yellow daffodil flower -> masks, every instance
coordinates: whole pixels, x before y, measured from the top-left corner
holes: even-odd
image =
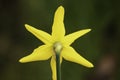
[[[80,64],[87,67],[93,67],[93,64],[88,61],[75,51],[70,45],[77,39],[90,31],[92,30],[90,29],[86,29],[82,30],[66,35],[65,35],[64,18],[64,9],[61,5],[56,11],[54,16],[54,20],[52,28],[52,32],[51,35],[46,32],[45,32],[41,30],[39,30],[27,24],[25,24],[26,29],[34,35],[44,43],[44,45],[42,45],[35,49],[32,53],[33,54],[28,55],[28,56],[21,58],[23,59],[18,60],[22,63],[34,61],[47,60],[50,58],[51,58],[51,64],[52,74],[53,76],[52,75],[53,80],[56,80],[56,60],[55,55],[54,48],[58,43],[58,46],[57,47],[61,49],[60,59],[61,59],[60,61],[62,62],[62,58],[64,58],[66,60]]]

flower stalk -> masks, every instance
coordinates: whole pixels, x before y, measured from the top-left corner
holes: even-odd
[[[62,49],[63,46],[62,45],[60,42],[55,42],[54,47],[54,51],[56,59],[56,74],[57,80],[61,80],[61,65],[60,56]]]
[[[57,80],[61,80],[61,71],[60,58],[60,53],[58,51],[56,54],[56,70]]]

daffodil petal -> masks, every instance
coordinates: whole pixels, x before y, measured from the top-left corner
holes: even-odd
[[[34,35],[40,40],[46,44],[50,44],[52,42],[51,39],[51,35],[48,34],[48,33],[41,30],[39,30],[27,24],[25,24],[26,29]]]
[[[51,59],[51,64],[52,74],[52,78],[53,80],[57,80],[56,71],[56,60],[54,55]]]
[[[52,55],[53,53],[50,46],[44,45],[41,46],[35,49],[32,53],[33,54],[31,54],[20,59],[19,62],[23,63],[28,62],[34,61],[45,60],[49,59]]]
[[[53,80],[57,80],[56,71],[56,60],[55,56],[52,56],[51,60],[51,64],[52,76]],[[62,63],[62,56],[60,56],[60,63]]]
[[[55,13],[54,18],[54,20],[52,28],[52,39],[58,41],[62,39],[64,37],[65,33],[65,29],[63,21],[64,19],[64,9],[61,5],[60,8],[59,6]]]
[[[90,31],[92,30],[90,29],[83,29],[85,30],[81,30],[70,34],[65,36],[64,41],[63,39],[63,44],[68,45],[70,45],[77,39]]]
[[[64,59],[70,61],[80,64],[87,67],[93,67],[93,64],[88,61],[80,55],[71,47],[64,47],[62,53],[61,54]]]

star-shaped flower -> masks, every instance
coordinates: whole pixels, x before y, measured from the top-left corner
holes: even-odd
[[[53,80],[56,80],[56,60],[55,56],[54,47],[56,44],[59,44],[62,49],[61,50],[60,58],[62,63],[62,58],[64,58],[66,60],[74,62],[82,65],[88,67],[93,67],[93,64],[88,61],[75,51],[70,45],[77,39],[90,31],[92,30],[90,29],[86,29],[82,30],[66,35],[65,34],[64,20],[64,9],[61,5],[56,11],[54,16],[54,20],[52,28],[52,32],[51,35],[46,32],[42,31],[43,30],[39,30],[29,25],[25,24],[26,29],[34,35],[44,43],[44,45],[42,45],[35,49],[32,53],[33,54],[28,55],[28,56],[21,58],[23,59],[18,60],[22,63],[34,61],[47,60],[50,58],[51,58],[51,65],[52,73],[53,77],[52,75]]]

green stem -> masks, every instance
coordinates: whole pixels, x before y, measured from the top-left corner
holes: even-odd
[[[60,52],[58,53],[57,51],[56,54],[56,70],[57,80],[61,80],[61,69],[60,58]]]

